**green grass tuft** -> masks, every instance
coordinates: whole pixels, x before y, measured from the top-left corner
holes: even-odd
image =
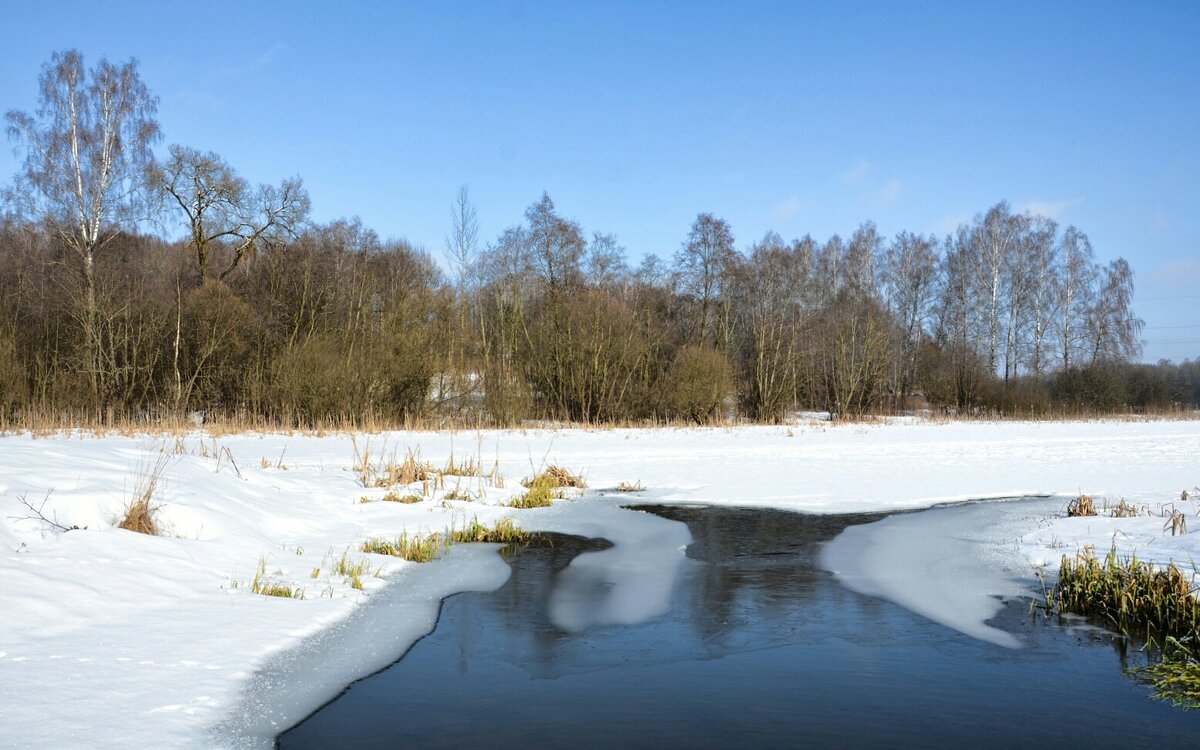
[[[527,491],[510,502],[509,506],[518,509],[531,509],[551,506],[554,500],[562,497],[562,490],[546,484],[533,484]]]
[[[499,521],[492,527],[487,527],[474,518],[464,529],[451,529],[449,537],[452,543],[477,543],[484,542],[508,544],[515,543],[527,543],[533,538],[532,534],[517,527],[513,519],[506,518]]]
[[[448,544],[447,540],[439,534],[434,534],[422,537],[403,534],[391,541],[379,538],[367,539],[360,547],[361,551],[367,553],[388,555],[414,562],[426,562],[436,559]]]
[[[1200,709],[1200,663],[1188,656],[1181,659],[1164,659],[1156,663],[1138,670],[1136,676],[1151,685],[1155,691],[1156,697],[1170,702],[1177,707],[1192,710]]]
[[[1123,634],[1143,638],[1152,643],[1161,643],[1166,637],[1182,643],[1200,644],[1200,600],[1193,594],[1190,579],[1172,563],[1160,571],[1135,557],[1120,560],[1114,547],[1102,561],[1089,553],[1076,555],[1074,559],[1063,556],[1055,598],[1058,609],[1098,618],[1110,624]]]
[[[252,593],[268,596],[284,598],[304,599],[304,590],[271,581],[267,576],[266,571],[265,558],[260,558],[259,566],[251,584]]]

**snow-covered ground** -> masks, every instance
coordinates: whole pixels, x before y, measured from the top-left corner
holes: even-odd
[[[380,501],[386,490],[364,488],[353,470],[357,448],[348,435],[122,436],[0,436],[0,725],[2,747],[203,747],[260,742],[358,675],[394,658],[433,624],[439,599],[452,591],[500,586],[507,572],[493,554],[465,551],[426,566],[356,552],[364,538],[441,531],[476,518],[487,524],[510,515],[526,526],[608,537],[616,546],[580,558],[567,578],[612,587],[612,605],[599,612],[578,610],[567,586],[552,606],[564,628],[637,620],[660,612],[688,535],[675,524],[616,509],[618,483],[642,483],[641,502],[734,504],[826,513],[922,508],[951,501],[1050,495],[1045,514],[1014,513],[1005,523],[968,521],[989,543],[1020,549],[1027,559],[1055,564],[1063,553],[1087,544],[1165,560],[1200,560],[1200,524],[1194,501],[1178,502],[1179,492],[1200,483],[1200,422],[982,423],[832,425],[815,421],[793,426],[698,429],[515,431],[358,435],[357,450],[369,449],[373,461],[412,449],[435,466],[472,457],[505,477],[504,488],[482,480],[446,478],[444,486],[414,505]],[[1188,513],[1193,534],[1172,537],[1160,518],[1044,520],[1079,492],[1155,508],[1171,500]],[[590,488],[581,500],[560,501],[553,509],[520,512],[502,505],[521,492],[519,479],[551,463],[586,473]],[[876,571],[923,552],[926,571],[953,571],[963,555],[948,541],[962,536],[949,518],[922,545],[899,543],[913,515],[891,520],[893,548],[877,557]],[[166,534],[154,538],[116,529],[114,521],[160,455],[168,456],[154,495]],[[270,581],[303,589],[303,600],[260,596],[249,590],[261,560]],[[361,602],[389,598],[390,636],[357,621]],[[860,586],[920,611],[945,591],[898,593],[862,578]],[[342,555],[370,562],[359,591],[333,570]],[[317,653],[288,667],[298,644],[322,646],[345,657],[330,662]],[[955,626],[968,632],[986,619],[986,607]],[[278,681],[301,680],[305,689],[280,688]],[[934,610],[962,608],[952,596]],[[950,573],[943,589],[963,580]]]

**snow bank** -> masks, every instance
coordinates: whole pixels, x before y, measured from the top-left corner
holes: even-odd
[[[641,481],[647,490],[628,499],[641,502],[733,504],[825,513],[917,508],[954,500],[1046,494],[1071,495],[1081,489],[1098,496],[1158,503],[1197,483],[1200,425],[1193,422],[1140,423],[835,425],[818,422],[796,426],[723,429],[397,433],[369,437],[373,457],[414,448],[435,465],[472,456],[506,476],[506,489],[453,478],[434,497],[412,505],[379,501],[385,490],[365,490],[351,469],[356,453],[349,436],[256,435],[175,438],[11,435],[0,437],[0,700],[0,747],[209,747],[213,726],[234,727],[246,699],[269,692],[259,679],[299,644],[319,644],[338,622],[349,629],[358,604],[396,593],[383,586],[412,587],[411,564],[353,551],[366,537],[439,531],[477,516],[484,524],[512,514],[526,525],[609,535],[618,545],[577,559],[555,597],[557,622],[568,628],[648,617],[662,611],[687,532],[650,521],[619,523],[598,495],[622,482]],[[598,505],[595,518],[569,520],[564,510],[518,512],[501,506],[521,490],[516,482],[549,462],[585,472],[592,488],[578,506]],[[162,450],[171,455],[155,494],[168,535],[152,538],[114,529],[114,521],[134,491],[139,471],[153,464]],[[461,579],[430,567],[429,579],[448,578],[429,597],[490,583],[492,563],[471,558]],[[268,598],[248,591],[261,559],[270,580],[304,589],[304,600]],[[413,607],[410,614],[393,618],[400,634],[379,648],[389,653],[430,623],[428,607]],[[598,613],[572,607],[571,586],[609,586],[612,605]],[[331,569],[347,550],[351,558],[371,557],[361,592]],[[66,533],[52,529],[17,499],[22,497],[58,525],[87,527]],[[330,684],[369,666],[366,661],[327,671]],[[452,490],[473,500],[446,500]]]

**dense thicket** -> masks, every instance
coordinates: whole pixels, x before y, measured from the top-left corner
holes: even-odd
[[[1200,404],[1200,362],[1138,366],[1140,322],[1132,312],[1133,272],[1123,259],[1099,265],[1084,232],[998,204],[944,238],[903,233],[887,239],[866,222],[847,238],[785,240],[772,232],[741,253],[725,220],[700,213],[668,264],[652,255],[634,269],[613,235],[587,234],[545,195],[494,240],[483,244],[465,187],[452,207],[446,274],[423,252],[401,241],[384,241],[357,220],[318,225],[308,220],[309,200],[298,178],[254,189],[218,155],[176,145],[158,162],[148,149],[157,137],[153,101],[138,81],[134,63],[84,70],[78,55],[64,52],[44,69],[42,107],[35,115],[9,113],[10,133],[27,159],[6,193],[0,228],[0,416],[11,419],[24,413],[138,417],[203,411],[297,425],[342,420],[450,417],[496,423],[542,418],[600,421],[676,418],[702,421],[736,414],[770,422],[799,407],[844,415],[929,407],[962,413],[1162,409]],[[113,92],[129,98],[123,120],[102,105]],[[183,238],[169,242],[146,227],[178,227]]]

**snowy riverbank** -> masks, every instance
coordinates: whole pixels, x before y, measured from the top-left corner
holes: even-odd
[[[72,434],[47,437],[0,435],[0,686],[0,747],[206,747],[215,743],[211,730],[242,710],[256,671],[289,649],[343,622],[391,578],[397,587],[416,580],[413,564],[354,551],[366,537],[442,531],[476,517],[485,524],[510,515],[529,526],[615,537],[620,566],[591,558],[579,575],[614,575],[627,564],[658,570],[687,543],[686,535],[629,524],[600,496],[622,482],[643,484],[638,502],[719,503],[825,513],[919,508],[959,500],[1044,495],[1065,499],[1080,492],[1157,508],[1200,482],[1200,422],[1117,422],[806,425],[783,427],[586,431],[502,431],[358,436],[357,447],[378,457],[413,449],[435,466],[472,457],[507,477],[504,488],[450,478],[431,498],[409,505],[379,501],[385,490],[363,488],[354,470],[355,448],[349,436],[257,435],[167,437]],[[1161,518],[1042,520],[1045,515],[995,527],[1030,560],[1055,564],[1063,553],[1086,544],[1162,559],[1200,560],[1200,518],[1189,536],[1163,534]],[[521,491],[518,481],[551,463],[586,473],[590,488],[575,510],[517,511],[501,506]],[[139,480],[163,452],[169,456],[155,494],[167,536],[147,537],[113,527]],[[427,604],[454,590],[501,584],[493,558],[421,573]],[[304,600],[263,597],[248,591],[261,559],[272,581],[305,589]],[[345,551],[371,565],[360,591],[331,570]],[[431,626],[437,606],[407,607],[406,638],[414,639]],[[564,622],[599,616],[616,623],[629,613],[618,601],[608,614],[572,612],[564,601]],[[655,581],[629,599],[653,610]],[[930,566],[952,571],[957,553],[948,547]],[[79,531],[59,532],[19,501],[22,497],[48,519]],[[456,489],[474,500],[445,500]]]

